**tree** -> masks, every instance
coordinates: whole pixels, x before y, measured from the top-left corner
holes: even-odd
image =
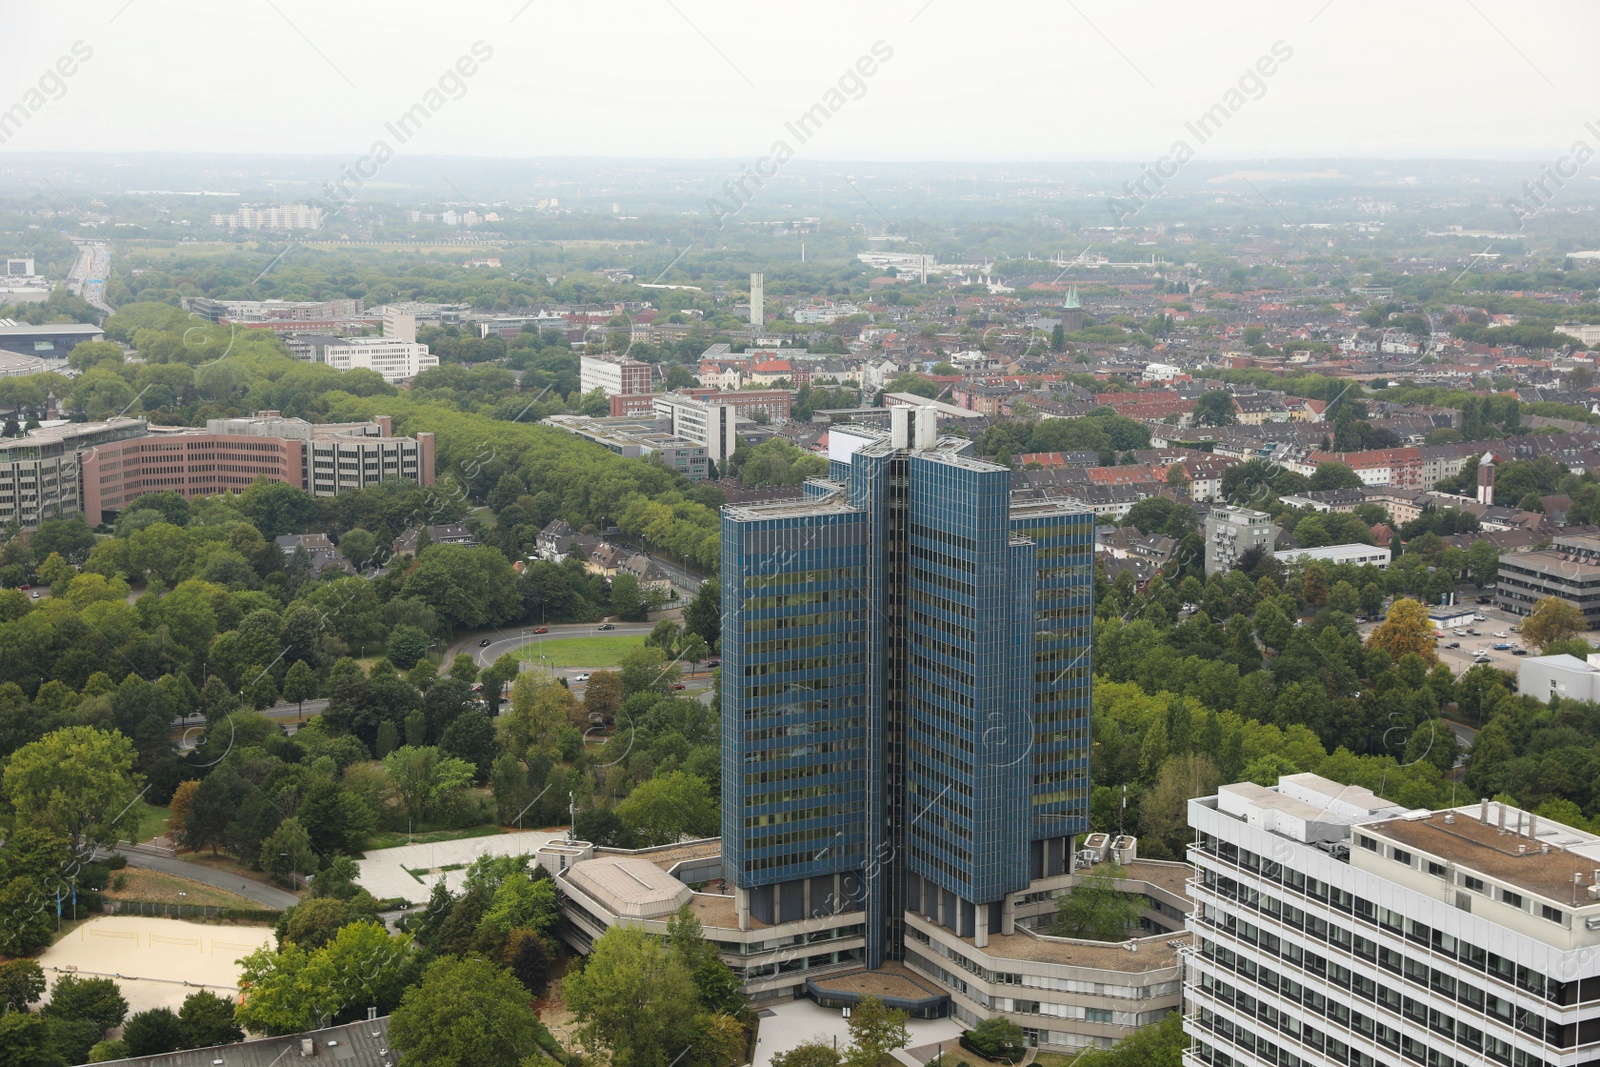
[[[1397,663],[1408,654],[1418,655],[1429,665],[1437,661],[1433,626],[1426,607],[1418,601],[1403,597],[1397,597],[1390,605],[1385,621],[1373,630],[1367,640],[1367,648],[1380,648],[1388,652],[1391,660]]]
[[[410,670],[427,654],[431,640],[426,632],[414,626],[403,624],[392,629],[386,644],[387,657],[394,666],[402,670]]]
[[[838,1050],[819,1039],[814,1039],[795,1046],[787,1051],[773,1054],[771,1059],[772,1067],[839,1067],[841,1060]]]
[[[1196,425],[1220,427],[1231,425],[1237,421],[1234,400],[1231,394],[1225,390],[1214,390],[1203,394],[1196,400],[1192,417]]]
[[[1554,644],[1581,635],[1588,627],[1581,611],[1569,601],[1556,597],[1545,597],[1538,601],[1529,615],[1522,623],[1522,633],[1524,640],[1543,650]]]
[[[0,1062],[9,1067],[66,1067],[66,1062],[54,1046],[53,1034],[48,1020],[35,1013],[25,1012],[7,1012],[0,1015]]]
[[[636,928],[616,926],[607,930],[594,944],[583,970],[564,979],[564,997],[578,1020],[580,1040],[591,1050],[607,1050],[614,1067],[669,1067],[676,1056],[695,1042],[696,1028],[689,1006],[698,1004],[698,993],[689,967],[657,937]]]
[[[1028,1044],[1021,1028],[1003,1017],[997,1016],[983,1021],[965,1034],[967,1044],[986,1059],[1013,1062],[1025,1055]]]
[[[624,686],[621,673],[613,671],[595,671],[591,676],[585,687],[583,710],[590,715],[599,715],[604,722],[611,723],[624,697]]]
[[[518,1067],[535,1047],[538,1024],[526,990],[507,971],[480,959],[462,959],[447,956],[434,961],[424,973],[422,983],[407,990],[391,1018],[387,1035],[408,1067]]]
[[[93,1064],[114,1062],[118,1060],[126,1059],[128,1055],[126,1044],[120,1040],[105,1040],[98,1043],[91,1048],[87,1062]]]
[[[514,930],[507,942],[504,958],[505,966],[533,997],[542,997],[548,985],[551,957],[548,945],[540,935],[530,929]]]
[[[1050,349],[1054,352],[1061,352],[1065,351],[1066,339],[1064,323],[1058,322],[1052,327],[1050,339]]]
[[[848,1024],[852,1043],[843,1060],[848,1067],[878,1067],[892,1052],[905,1046],[909,1041],[909,1032],[906,1025],[908,1018],[907,1012],[886,1007],[880,998],[864,995],[853,1009]]]
[[[1498,577],[1499,553],[1492,543],[1487,540],[1472,541],[1467,550],[1467,569],[1471,580],[1478,588],[1483,589],[1496,583]]]
[[[1187,819],[1187,803],[1189,799],[1214,794],[1221,783],[1221,773],[1211,756],[1196,752],[1188,752],[1168,758],[1163,764],[1155,781],[1140,803],[1140,821],[1144,836],[1141,840],[1141,852],[1147,840],[1156,858],[1182,859],[1190,834]]]
[[[313,699],[318,695],[319,687],[317,679],[309,664],[303,660],[297,660],[289,669],[284,680],[282,695],[285,700],[296,703],[298,707],[298,718],[303,721],[303,705],[306,700]]]
[[[1114,870],[1102,863],[1084,874],[1068,893],[1059,898],[1057,917],[1053,932],[1060,936],[1105,941],[1122,940],[1129,936],[1128,929],[1137,925],[1141,907],[1136,899],[1116,889],[1113,884]]]
[[[616,575],[611,582],[611,604],[613,613],[620,619],[632,621],[645,621],[647,613],[645,603],[636,577],[625,573]]]
[[[1136,1029],[1108,1050],[1092,1049],[1083,1058],[1081,1067],[1181,1067],[1184,1052],[1188,1045],[1188,1039],[1182,1028],[1183,1014],[1180,1010],[1169,1013],[1158,1023]]]
[[[460,759],[442,756],[435,747],[406,745],[388,754],[383,763],[409,815],[418,822],[453,811],[459,802],[461,793],[471,785],[475,776],[474,768]]]
[[[65,834],[74,851],[88,844],[109,844],[119,836],[119,825],[139,795],[139,777],[133,773],[133,744],[118,731],[105,731],[89,726],[73,726],[54,731],[14,752],[4,773],[3,786],[20,822],[55,827]]]
[[[185,998],[178,1014],[182,1048],[206,1048],[242,1041],[245,1035],[234,1019],[234,1008],[231,1002],[207,990],[200,990]]]
[[[1310,480],[1310,489],[1314,491],[1361,488],[1364,484],[1358,474],[1351,468],[1343,463],[1328,461],[1319,463]]]
[[[168,1008],[154,1008],[137,1013],[130,1018],[124,1027],[121,1039],[127,1047],[130,1057],[154,1055],[177,1051],[182,1046],[183,1038],[182,1025],[177,1015]]]
[[[405,934],[390,934],[381,922],[368,919],[345,925],[324,948],[313,955],[309,968],[315,980],[325,982],[331,991],[336,1011],[346,1013],[375,1008],[380,1015],[387,1015],[398,1006],[412,973],[414,950],[411,937]]]
[[[673,843],[685,835],[699,837],[714,833],[718,818],[716,802],[711,798],[706,781],[682,771],[674,771],[639,784],[616,808],[617,816],[637,837],[643,847]]]
[[[312,955],[291,941],[276,952],[264,946],[241,960],[240,984],[245,996],[235,1011],[235,1022],[244,1029],[253,1033],[286,1034],[297,1033],[321,1027],[340,1007],[326,971],[319,973],[311,967]]]
[[[717,578],[710,578],[701,583],[693,598],[683,612],[684,632],[698,634],[713,651],[717,648],[720,637],[721,619],[720,584]]]
[[[0,965],[0,1011],[26,1011],[41,998],[46,988],[46,981],[42,969],[33,960],[17,959]]]
[[[51,1000],[44,1013],[72,1019],[85,1019],[95,1024],[103,1032],[121,1025],[127,1015],[128,1005],[115,981],[110,978],[97,977],[81,978],[71,974],[64,974],[57,978],[51,990]]]
[[[353,921],[356,916],[348,901],[330,897],[313,897],[289,908],[279,919],[276,930],[280,946],[289,940],[307,950],[319,949],[331,941],[341,928]]]

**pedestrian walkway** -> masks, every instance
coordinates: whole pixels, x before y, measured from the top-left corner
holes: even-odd
[[[358,883],[378,899],[400,898],[414,904],[426,903],[434,885],[442,876],[452,892],[460,890],[465,880],[467,866],[482,855],[531,855],[548,842],[564,840],[565,832],[530,831],[431,843],[415,844],[367,852],[361,860]],[[425,872],[414,877],[412,871]]]

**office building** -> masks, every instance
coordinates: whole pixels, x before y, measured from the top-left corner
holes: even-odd
[[[665,467],[695,482],[709,477],[708,449],[704,443],[675,435],[653,416],[641,418],[594,418],[572,415],[556,415],[543,419],[543,424],[561,429],[607,448],[616,454],[629,458],[657,457]]]
[[[1273,551],[1276,534],[1275,524],[1269,514],[1238,507],[1218,505],[1212,508],[1205,518],[1205,572],[1207,576],[1231,569],[1242,556],[1254,548],[1269,553]]]
[[[337,370],[366,369],[378,373],[386,383],[393,384],[414,379],[421,373],[439,365],[438,357],[431,354],[426,344],[410,342],[383,337],[355,337],[344,339],[338,344],[329,344],[321,348],[323,362]]]
[[[923,915],[940,944],[1015,933],[1015,898],[1035,880],[1069,871],[1071,837],[1087,828],[1093,516],[1063,501],[1012,502],[1009,469],[969,457],[970,440],[938,437],[934,413],[901,408],[892,411],[889,438],[860,446],[849,458],[844,482],[814,483],[805,502],[724,508],[722,525],[723,867],[741,916],[771,924],[823,911],[863,911],[867,928],[866,965],[873,971],[901,962],[937,971],[908,932],[908,915]]]
[[[34,258],[10,257],[5,260],[5,278],[28,278],[35,276],[35,262]]]
[[[146,427],[142,420],[111,420],[111,426],[137,422],[139,429],[102,442],[74,438],[81,481],[81,510],[91,525],[107,521],[142,493],[171,490],[187,497],[242,492],[259,477],[290,484],[320,497],[366,488],[393,477],[426,486],[434,483],[435,443],[432,433],[418,433],[415,438],[393,437],[388,415],[364,424],[314,424],[265,410],[250,418],[209,420],[205,429]]]
[[[667,429],[677,436],[703,444],[711,461],[721,466],[739,445],[737,424],[742,421],[753,428],[754,422],[741,418],[735,405],[711,400],[700,400],[684,394],[674,393],[653,395],[653,414],[665,423]]]
[[[81,510],[80,457],[101,447],[114,447],[117,442],[146,435],[148,426],[144,419],[114,418],[98,423],[65,423],[37,428],[21,438],[0,439],[0,525],[15,521],[25,528],[34,529],[45,519],[75,514]]]
[[[1550,549],[1523,553],[1508,553],[1502,556],[1494,596],[1495,606],[1518,615],[1529,615],[1538,601],[1546,597],[1555,597],[1569,602],[1581,611],[1590,629],[1600,628],[1600,536],[1576,535],[1554,537]]]
[[[764,273],[752,273],[750,277],[750,324],[754,327],[761,328],[764,324]]]
[[[647,363],[622,357],[584,355],[580,361],[580,390],[585,394],[599,388],[607,397],[650,394],[652,388],[652,366]]]
[[[1185,1027],[1193,1042],[1184,1062],[1209,1067],[1268,1064],[1378,1067],[1409,1062],[1429,1067],[1572,1067],[1596,1062],[1600,1050],[1600,836],[1490,800],[1442,811],[1407,810],[1358,787],[1346,787],[1308,773],[1280,778],[1276,789],[1245,782],[1189,802],[1189,821],[1197,836],[1189,854],[1198,869],[1189,924],[1195,941],[1186,978]]]
[[[213,322],[228,321],[238,323],[295,322],[314,323],[363,318],[364,302],[359,298],[318,301],[262,300],[223,300],[201,297],[188,297],[183,300],[184,309],[195,315]]]

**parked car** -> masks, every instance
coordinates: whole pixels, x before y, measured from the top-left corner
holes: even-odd
[[[1504,639],[1509,636],[1507,632],[1501,631],[1497,631],[1499,632],[1494,632],[1492,636],[1496,638]]]
[[[1528,655],[1528,651],[1526,649],[1518,647],[1511,650],[1511,654],[1515,656],[1524,656]]]
[[[1460,641],[1452,641],[1447,643],[1445,647],[1454,649],[1462,647]]]
[[[535,627],[533,631],[534,634],[548,634],[550,629],[546,626]]]
[[[39,599],[41,596],[41,592],[36,590],[32,591],[30,595],[32,599]]]
[[[1512,648],[1510,644],[1502,642],[1497,642],[1492,647],[1498,651],[1506,651]]]
[[[597,629],[600,631],[610,631],[615,629],[615,625],[608,622],[600,625]]]
[[[1468,636],[1482,636],[1480,631],[1474,628],[1468,628],[1466,632]]]
[[[1468,635],[1464,629],[1460,628],[1453,629],[1454,634],[1459,637]]]
[[[590,675],[587,673],[581,673],[574,677],[574,682],[579,683],[585,683],[590,679]]]

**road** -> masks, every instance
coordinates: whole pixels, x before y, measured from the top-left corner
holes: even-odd
[[[289,892],[257,881],[243,879],[236,875],[178,859],[158,856],[119,847],[116,852],[126,857],[129,866],[156,871],[182,877],[243,896],[265,907],[281,910],[297,904],[299,899]]]
[[[102,312],[109,314],[114,310],[105,302],[105,281],[110,274],[111,256],[109,244],[81,239],[74,239],[80,254],[68,277],[68,286],[76,294]]]

